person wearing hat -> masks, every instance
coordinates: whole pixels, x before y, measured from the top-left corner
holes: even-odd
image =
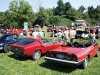
[[[58,38],[58,42],[62,42],[62,34],[61,30],[57,30],[59,31],[55,34]]]

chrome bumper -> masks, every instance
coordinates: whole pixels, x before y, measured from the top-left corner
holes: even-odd
[[[58,59],[55,58],[45,57],[46,60],[49,60],[59,62],[65,63],[68,64],[66,63],[70,64],[77,65],[81,63],[83,61],[71,61]]]
[[[0,50],[4,49],[2,48],[4,47],[0,47]]]

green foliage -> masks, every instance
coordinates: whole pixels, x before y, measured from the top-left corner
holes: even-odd
[[[51,16],[49,19],[49,23],[53,25],[56,25],[60,22],[61,18],[60,16]]]
[[[65,12],[64,15],[71,7],[72,9],[72,5],[68,2],[66,2],[65,5]]]
[[[80,19],[81,19],[81,16],[79,12],[74,8],[70,8],[66,13],[66,18],[68,18],[73,21]]]
[[[37,14],[37,20],[36,18],[37,22],[38,23],[42,25],[40,26],[43,26],[47,24],[48,24],[49,15],[48,14],[43,7],[40,7],[39,12]]]
[[[93,6],[89,6],[87,9],[87,10],[85,10],[86,8],[82,5],[77,10],[71,6],[73,5],[70,4],[70,2],[65,2],[64,4],[63,0],[58,0],[57,3],[57,7],[45,9],[45,8],[41,6],[39,7],[39,11],[36,13],[34,13],[34,12],[31,5],[26,1],[24,0],[12,0],[14,1],[10,2],[9,9],[4,12],[0,12],[0,24],[4,24],[4,27],[8,28],[13,27],[19,27],[23,28],[24,24],[23,26],[24,22],[28,22],[29,27],[31,25],[40,24],[42,27],[49,24],[56,25],[63,23],[63,24],[70,25],[71,23],[71,21],[73,21],[81,19],[85,20],[87,24],[95,24],[100,23],[100,5],[98,5],[95,9]]]
[[[9,9],[5,12],[6,18],[7,21],[3,23],[7,26],[5,27],[19,27],[23,28],[23,26],[24,22],[28,22],[31,26],[33,21],[34,21],[34,13],[32,9],[32,8],[29,3],[23,0],[19,0],[19,2],[15,0],[14,0],[11,2],[10,3]],[[33,19],[31,19],[32,17]]]
[[[55,16],[56,15],[60,15],[58,16],[64,15],[65,10],[65,6],[63,2],[63,0],[58,0],[57,4],[59,5],[54,9]]]
[[[82,5],[81,5],[78,10],[80,12],[84,12],[86,8]]]

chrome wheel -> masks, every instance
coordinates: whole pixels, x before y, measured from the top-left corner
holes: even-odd
[[[5,53],[12,51],[10,50],[10,46],[11,45],[7,44],[4,46],[4,52],[7,52]]]
[[[41,56],[41,52],[42,51],[38,50],[34,52],[33,53],[32,57],[34,60],[38,60]]]

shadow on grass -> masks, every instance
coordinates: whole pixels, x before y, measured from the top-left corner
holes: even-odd
[[[6,53],[2,50],[0,50],[0,53]]]
[[[10,57],[20,61],[33,60],[29,57],[18,57],[14,55],[16,54],[9,54],[11,55],[7,55]]]
[[[78,69],[76,65],[76,67],[74,66],[75,67],[69,66],[67,66],[54,63],[46,61],[46,62],[40,64],[41,67],[46,67],[44,68],[50,69],[56,71],[67,73],[70,73],[75,70]]]
[[[19,57],[14,54],[9,54],[11,55],[7,55],[11,58],[13,58],[20,61],[25,61],[29,60],[36,61],[34,60],[30,57],[23,57],[19,56]],[[45,55],[40,56],[43,57]]]

